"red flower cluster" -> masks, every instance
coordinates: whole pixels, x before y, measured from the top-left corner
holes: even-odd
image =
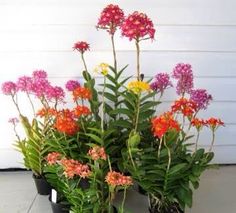
[[[191,121],[191,125],[195,127],[196,127],[197,130],[199,130],[204,126],[206,125],[206,121],[202,119],[197,118],[193,118]]]
[[[83,54],[85,51],[89,50],[89,44],[87,42],[83,41],[77,41],[79,42],[75,43],[73,49],[78,51]]]
[[[61,154],[57,152],[51,152],[53,153],[49,153],[46,158],[46,160],[49,165],[53,165],[57,163],[61,158]]]
[[[91,172],[88,165],[87,164],[83,164],[76,160],[70,159],[63,159],[62,158],[61,163],[64,169],[64,175],[69,179],[73,178],[75,176],[79,176],[83,178],[90,176]]]
[[[208,125],[213,131],[220,126],[224,126],[224,122],[221,121],[221,119],[213,118],[208,118],[210,119],[206,120],[207,127]]]
[[[193,114],[197,111],[197,107],[196,103],[192,101],[185,98],[180,98],[179,100],[175,101],[171,108],[172,108],[172,112],[177,113],[175,112],[179,112],[181,113],[185,116],[189,117],[193,116]]]
[[[153,118],[152,121],[152,128],[154,135],[155,136],[161,138],[162,138],[164,134],[170,130],[173,130],[180,131],[180,127],[177,121],[175,119],[174,121],[173,114],[171,112],[167,112],[158,117]]]
[[[88,151],[88,155],[90,155],[93,160],[96,160],[101,159],[106,160],[107,158],[104,147],[103,147],[96,146],[92,148]]]
[[[78,105],[73,111],[73,115],[76,117],[79,117],[83,115],[87,115],[91,114],[91,112],[89,108],[85,106],[81,105],[83,106]]]
[[[131,177],[129,176],[125,176],[118,172],[112,171],[110,171],[106,176],[105,181],[110,185],[114,187],[119,186],[128,186],[133,184],[133,181]]]
[[[154,39],[155,30],[153,24],[153,22],[149,19],[147,15],[143,13],[140,13],[136,11],[127,17],[124,21],[121,27],[122,33],[123,36],[128,37],[130,41],[133,39],[138,40],[143,37],[148,36],[148,38]]]
[[[105,7],[101,13],[100,17],[98,21],[97,28],[106,29],[110,34],[114,34],[117,28],[117,27],[121,25],[124,19],[124,13],[122,9],[120,9],[118,5],[109,4],[107,7]]]
[[[74,100],[76,100],[80,98],[82,99],[86,99],[90,100],[92,98],[92,94],[91,92],[88,88],[84,87],[77,87],[73,92],[73,96]]]
[[[40,116],[42,119],[42,117],[51,116],[56,116],[57,114],[57,113],[56,109],[52,108],[43,108],[39,110],[38,109],[37,116]]]
[[[66,109],[59,112],[58,113],[56,117],[55,123],[54,125],[56,129],[60,132],[70,135],[74,135],[75,133],[79,131],[79,127],[77,123],[74,119],[73,117],[73,113],[70,110]]]

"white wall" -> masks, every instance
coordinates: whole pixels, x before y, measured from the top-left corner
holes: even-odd
[[[72,51],[73,44],[78,40],[87,40],[91,45],[91,51],[86,55],[90,69],[100,62],[112,62],[108,33],[101,31],[97,32],[95,27],[100,11],[109,3],[117,3],[126,13],[130,13],[134,10],[142,11],[148,14],[157,26],[156,42],[142,42],[142,70],[147,76],[151,76],[157,72],[162,71],[171,72],[175,64],[179,62],[184,62],[192,64],[196,80],[196,87],[202,87],[207,89],[214,95],[214,101],[207,112],[203,115],[220,117],[225,121],[226,127],[218,131],[215,149],[216,155],[216,162],[225,163],[236,163],[236,118],[235,114],[236,104],[236,75],[235,71],[236,65],[236,0],[128,0],[112,1],[100,0],[0,0],[0,83],[7,80],[15,80],[19,75],[29,74],[36,69],[45,69],[49,74],[51,80],[61,84],[72,77],[81,77],[82,64],[79,59],[79,55]],[[20,155],[12,149],[12,144],[14,137],[11,127],[7,122],[8,118],[17,114],[8,98],[0,94],[0,133],[1,137],[0,144],[0,168],[17,167],[22,166],[17,162],[21,161]],[[134,44],[117,35],[117,45],[119,61],[119,66],[130,64],[126,74],[133,72],[135,59]],[[170,91],[164,98],[165,102],[162,109],[169,105],[169,101],[174,93]],[[206,148],[209,144],[207,134],[203,135],[201,144]]]

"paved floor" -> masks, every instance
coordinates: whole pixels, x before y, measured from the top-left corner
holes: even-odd
[[[205,172],[201,179],[200,187],[194,194],[194,201],[192,209],[186,210],[186,213],[236,213],[236,166],[224,166],[217,170],[212,170]],[[47,196],[43,196],[37,195],[34,184],[32,180],[30,172],[0,172],[0,213],[51,213],[51,211]],[[128,196],[127,204],[127,208],[131,210],[132,213],[148,213],[147,208],[147,201],[146,197],[131,191]]]

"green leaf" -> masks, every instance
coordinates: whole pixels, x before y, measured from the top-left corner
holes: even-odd
[[[133,118],[134,115],[132,113],[129,109],[123,108],[120,108],[113,110],[109,112],[109,113],[113,115],[124,114],[131,118]]]
[[[187,164],[185,163],[181,163],[176,165],[172,167],[171,167],[168,173],[168,176],[171,176],[179,172],[185,168],[186,168]]]
[[[96,135],[91,133],[89,133],[85,134],[95,141],[101,145],[103,144],[103,140]]]

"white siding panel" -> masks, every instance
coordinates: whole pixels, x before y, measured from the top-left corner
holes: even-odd
[[[155,23],[161,24],[200,25],[236,25],[236,16],[235,12],[236,4],[234,0],[175,0],[158,0],[160,1],[152,0],[139,1],[135,0],[113,0],[112,3],[119,4],[127,14],[137,10],[145,12],[152,18]],[[20,24],[79,24],[88,24],[95,25],[99,14],[102,8],[107,4],[112,2],[108,0],[89,0],[85,1],[73,0],[16,0],[1,0],[0,5],[1,5],[0,14],[6,17],[7,22],[0,19],[0,23],[11,25]],[[13,16],[12,14],[17,14],[17,16]]]
[[[236,77],[236,53],[198,52],[170,52],[148,51],[141,52],[141,64],[142,72],[147,76],[152,76],[159,72],[166,72],[170,73],[175,65],[180,62],[192,64],[194,75],[198,77]],[[46,69],[51,77],[62,77],[81,76],[81,70],[83,69],[83,65],[80,59],[80,54],[71,50],[67,52],[0,52],[0,70],[4,71],[4,79],[11,79],[21,75],[30,75],[34,69]],[[113,57],[111,51],[102,52],[93,51],[86,53],[85,57],[88,64],[89,70],[93,70],[96,65],[102,62],[113,64]],[[136,69],[135,58],[135,51],[126,52],[120,51],[117,54],[119,67],[123,67],[128,64],[130,64],[124,73],[126,76]]]
[[[53,26],[35,26],[27,27],[15,26],[14,28],[10,27],[0,29],[0,44],[1,48],[0,51],[70,51],[74,43],[79,40],[87,40],[91,45],[91,50],[110,50],[109,35],[103,30],[97,31],[95,27],[91,26],[83,26],[85,25],[73,26],[68,25],[66,26]],[[200,26],[159,26],[157,29],[156,42],[144,41],[140,45],[142,50],[187,51],[223,51],[236,52],[236,45],[233,44],[236,36],[236,27],[231,27],[227,26],[223,27],[216,26],[212,27]],[[131,42],[126,38],[116,35],[116,42],[117,50],[134,50],[135,48],[134,42]]]

